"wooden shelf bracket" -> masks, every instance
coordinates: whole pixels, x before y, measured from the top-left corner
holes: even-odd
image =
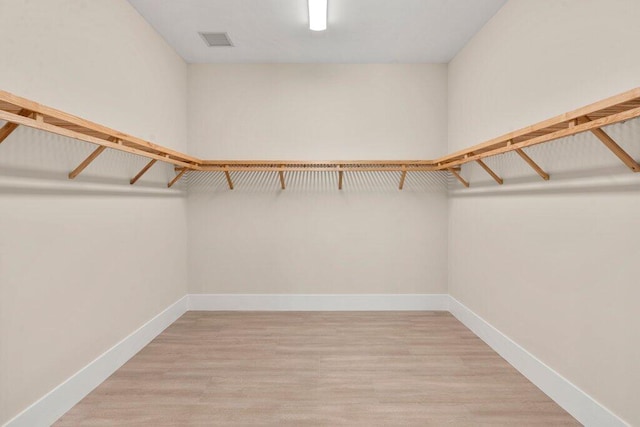
[[[228,186],[230,190],[234,190],[234,185],[231,177],[230,172],[228,169],[228,167],[225,167],[224,173],[227,181]]]
[[[403,165],[402,170],[403,168],[399,185],[399,190],[403,190],[404,185],[406,177],[407,171],[405,165],[404,167]]]
[[[632,157],[614,140],[604,131],[600,128],[595,128],[590,131],[594,135],[611,151],[628,167],[634,172],[640,172],[640,164]],[[582,123],[590,122],[591,120],[588,116],[584,116],[580,121]]]
[[[99,156],[107,147],[103,146],[98,146],[85,160],[72,171],[68,175],[68,179],[73,179],[79,175],[83,170]]]
[[[278,172],[281,186],[281,190],[285,190],[286,188],[285,184],[284,169],[284,164]]]
[[[550,178],[549,174],[547,173],[535,162],[521,149],[515,149],[516,153],[526,162],[528,163],[530,167],[536,171],[544,180],[549,180]]]
[[[168,188],[170,188],[186,173],[188,169],[187,168],[183,168],[167,185]]]
[[[479,159],[475,161],[500,185],[504,184],[504,180],[500,177],[481,160]]]
[[[469,188],[470,185],[469,182],[464,179],[454,168],[449,168],[451,169],[448,169],[450,173],[454,175],[457,179],[464,187]]]
[[[135,183],[150,169],[157,161],[156,159],[152,159],[151,161],[146,164],[143,168],[135,177],[130,180],[130,185],[136,184]]]
[[[0,144],[15,130],[17,129],[19,125],[15,123],[11,122],[7,122],[0,130]],[[21,109],[17,114],[24,117],[30,117],[32,113],[31,111],[25,109]]]

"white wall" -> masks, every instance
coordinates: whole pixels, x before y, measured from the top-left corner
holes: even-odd
[[[544,182],[516,156],[489,161],[505,178],[505,187],[500,189],[476,166],[463,168],[463,174],[472,179],[471,190],[456,190],[450,194],[450,293],[555,370],[631,424],[640,424],[640,411],[637,398],[640,381],[640,326],[637,313],[640,222],[640,176],[631,173],[589,134],[529,152],[551,175],[551,182]],[[640,3],[634,0],[510,0],[449,65],[449,151],[453,151],[640,85],[640,58],[635,54],[640,33]],[[640,126],[636,121],[608,129],[635,157],[640,158],[637,136]],[[595,174],[601,178],[584,178],[579,171]]]
[[[281,191],[276,173],[247,175],[235,174],[236,190],[228,191],[222,174],[213,174],[200,192],[196,184],[189,195],[189,256],[191,292],[199,293],[446,293],[447,200],[440,177],[411,177],[402,193],[397,189],[399,174],[345,175],[344,190],[339,191],[335,174],[287,175],[288,189]],[[437,157],[446,150],[446,65],[275,65],[193,65],[189,67],[189,133],[191,153],[206,158],[239,159],[413,159]]]
[[[89,145],[21,128],[0,145],[0,424],[4,423],[186,293],[186,199],[180,190],[168,191],[165,185],[172,173],[171,168],[157,164],[134,189],[127,182],[146,161],[107,151],[73,183],[65,177],[93,148]],[[0,52],[0,88],[8,91],[179,150],[186,150],[186,66],[125,0],[68,0],[24,1],[0,0]]]

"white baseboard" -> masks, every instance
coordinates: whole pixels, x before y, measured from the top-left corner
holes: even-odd
[[[450,311],[456,318],[473,332],[509,363],[565,410],[585,426],[611,427],[616,426],[628,426],[625,422],[595,400],[494,327],[453,297],[450,297]]]
[[[449,298],[448,294],[191,294],[189,300],[189,309],[196,311],[420,311],[424,310],[437,311],[448,311]]]
[[[108,350],[64,382],[20,413],[7,423],[4,427],[28,427],[49,426],[64,414],[112,374],[139,351],[188,310],[188,296],[184,296],[138,329]]]

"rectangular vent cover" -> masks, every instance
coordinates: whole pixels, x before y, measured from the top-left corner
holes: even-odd
[[[219,33],[203,32],[199,32],[200,35],[209,47],[226,47],[233,46],[229,37],[227,33]]]

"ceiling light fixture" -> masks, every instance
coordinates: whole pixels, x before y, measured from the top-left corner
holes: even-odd
[[[309,18],[309,26],[310,30],[315,31],[323,31],[327,29],[328,0],[308,0]]]

